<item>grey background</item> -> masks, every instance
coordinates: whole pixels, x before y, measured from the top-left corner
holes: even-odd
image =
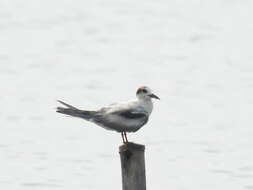
[[[131,141],[146,144],[147,189],[199,190],[230,189],[230,190],[253,189],[253,166],[252,141],[253,69],[253,22],[252,1],[224,0],[183,0],[175,1],[160,0],[154,1],[104,0],[84,1],[56,0],[52,1],[46,0],[21,1],[15,0],[0,0],[0,129],[0,188],[5,190],[54,189],[121,189],[120,165],[118,147],[121,143],[120,134],[108,131],[82,120],[69,118],[55,113],[56,99],[60,99],[83,109],[95,109],[114,102],[134,98],[137,87],[141,85],[149,85],[162,101],[155,101],[155,107],[148,124],[137,133],[128,135]]]

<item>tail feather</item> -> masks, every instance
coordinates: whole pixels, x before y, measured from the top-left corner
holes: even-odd
[[[66,106],[68,108],[61,107],[57,107],[57,108],[56,112],[71,116],[80,118],[88,120],[92,118],[96,112],[95,111],[91,111],[81,110],[77,108],[66,103],[59,100],[58,101],[58,102]]]
[[[76,109],[77,109],[77,108],[62,101],[58,100],[57,99],[58,102],[69,108]]]

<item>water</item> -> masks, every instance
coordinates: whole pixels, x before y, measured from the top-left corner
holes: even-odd
[[[130,140],[146,145],[147,189],[209,190],[218,189],[248,190],[253,189],[252,115],[253,111],[253,61],[252,52],[253,46],[252,1],[161,1],[86,1],[8,1],[0,1],[0,106],[0,188],[6,190],[53,189],[121,189],[120,165],[118,147],[122,142],[119,134],[107,131],[87,122],[62,116],[55,113],[56,99],[61,99],[81,108],[95,109],[113,102],[133,98],[137,87],[144,84],[150,86],[162,101],[155,101],[155,108],[148,124],[137,133],[128,135]]]

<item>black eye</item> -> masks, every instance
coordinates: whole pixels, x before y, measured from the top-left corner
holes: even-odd
[[[145,93],[145,94],[148,93],[148,90],[144,88],[139,88],[136,93],[136,94]]]

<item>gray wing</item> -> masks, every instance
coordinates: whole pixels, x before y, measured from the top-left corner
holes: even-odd
[[[143,112],[136,112],[136,110],[128,109],[130,110],[124,110],[115,112],[112,114],[117,114],[127,119],[142,119],[147,117],[147,114]]]
[[[127,132],[134,132],[141,128],[141,127],[147,123],[149,116],[147,113],[143,112],[138,112],[134,109],[128,109],[118,110],[113,112],[107,113],[107,109],[104,109],[104,108],[97,112],[97,113],[93,118],[93,122],[105,128],[110,130],[114,130],[120,132],[126,131]]]

